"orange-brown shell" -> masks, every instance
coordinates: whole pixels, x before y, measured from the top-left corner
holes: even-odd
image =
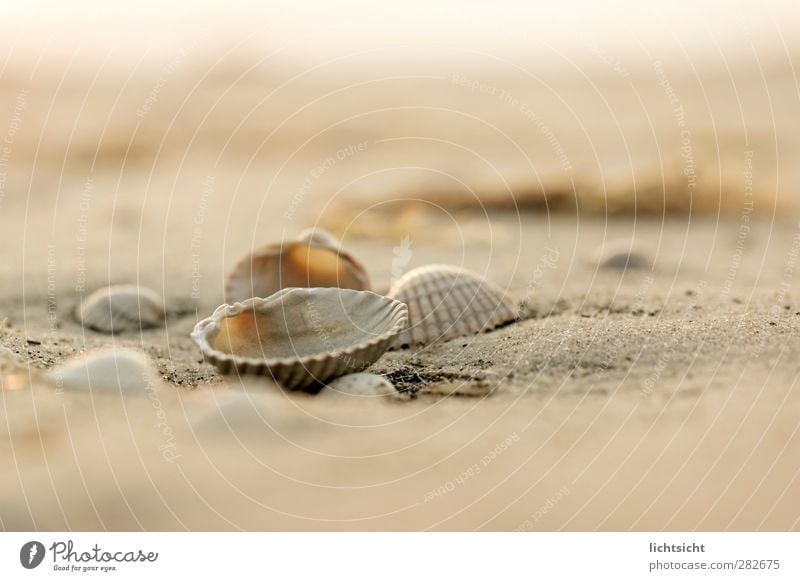
[[[286,243],[270,244],[243,258],[228,276],[225,292],[226,302],[230,304],[254,297],[265,298],[285,288],[341,288],[355,290],[370,290],[370,281],[365,268],[351,255],[335,245],[332,237],[306,235],[302,239]]]

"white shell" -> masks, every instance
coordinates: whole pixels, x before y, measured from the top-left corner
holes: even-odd
[[[107,348],[89,352],[71,359],[52,370],[49,374],[57,389],[62,387],[69,390],[87,390],[103,392],[143,392],[148,389],[153,390],[157,384],[156,373],[143,353],[123,348]]]
[[[514,304],[507,298],[499,287],[481,278],[478,274],[463,268],[445,265],[429,265],[412,270],[400,278],[391,288],[388,296],[407,304],[409,312],[409,326],[398,338],[394,347],[425,345],[486,331],[516,319],[518,314]]]
[[[628,240],[619,240],[606,243],[597,250],[593,256],[593,261],[600,269],[617,269],[621,270],[636,269],[647,269],[652,267],[653,263],[652,259],[644,252],[637,248],[635,244]]]
[[[76,313],[78,320],[86,328],[105,333],[114,333],[151,328],[162,325],[164,321],[164,308],[162,299],[156,292],[147,288],[134,285],[113,285],[99,289],[88,296],[79,306]]]
[[[198,323],[191,334],[206,359],[215,365],[223,373],[270,375],[278,382],[291,389],[319,390],[324,382],[339,376],[363,370],[382,356],[407,323],[407,308],[403,303],[370,292],[333,288],[289,288],[264,299],[255,297],[232,305],[222,305],[208,318]]]
[[[243,258],[234,268],[227,278],[225,292],[226,302],[231,303],[254,297],[267,297],[285,288],[298,287],[310,288],[333,287],[361,290],[369,290],[371,286],[366,270],[353,256],[341,249],[337,240],[325,230],[315,228],[305,230],[297,240],[284,243],[269,244]]]
[[[320,394],[330,395],[337,394],[348,396],[376,397],[396,396],[398,393],[393,383],[381,376],[369,373],[355,373],[340,377],[329,383],[327,387]]]

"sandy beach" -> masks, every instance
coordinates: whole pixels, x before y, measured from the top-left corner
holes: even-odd
[[[244,50],[213,62],[189,41],[148,69],[62,68],[56,61],[10,60],[0,78],[5,140],[0,163],[0,245],[0,346],[4,347],[0,416],[0,529],[7,530],[797,530],[800,526],[800,398],[796,386],[800,353],[800,296],[797,286],[800,252],[798,94],[792,58],[781,54],[765,64],[743,57],[731,66],[693,70],[657,56],[633,62],[603,53],[586,75],[510,65],[477,54],[467,65],[418,65],[423,48],[383,71],[333,61],[312,75],[307,65],[265,63]],[[204,360],[188,333],[223,302],[224,278],[239,258],[265,243],[290,239],[311,225],[329,228],[368,270],[375,290],[383,294],[402,273],[432,262],[466,267],[499,285],[520,309],[520,320],[483,334],[385,354],[369,371],[391,380],[401,394],[396,399],[288,392],[266,377],[223,375]],[[71,357],[112,345],[145,353],[156,375],[145,394],[59,389],[45,375]],[[74,310],[96,288],[119,283],[144,285],[165,298],[165,326],[113,335],[85,329]],[[626,270],[603,267],[592,257],[609,242],[633,248],[648,264]]]

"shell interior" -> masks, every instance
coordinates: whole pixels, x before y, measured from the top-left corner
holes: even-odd
[[[232,305],[223,305],[209,318],[199,323],[191,335],[206,357],[223,372],[269,373],[279,382],[294,389],[364,369],[382,355],[407,322],[407,308],[399,302],[370,292],[328,288],[289,288],[264,299],[254,298]]]

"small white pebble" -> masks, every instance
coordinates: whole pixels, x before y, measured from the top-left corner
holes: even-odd
[[[132,392],[156,389],[157,384],[155,371],[151,366],[146,356],[142,353],[128,349],[109,348],[89,352],[71,359],[52,370],[49,374],[57,389],[62,387],[71,390],[87,390],[107,392]]]
[[[376,397],[394,396],[398,393],[394,385],[388,380],[381,376],[369,373],[357,373],[346,375],[338,378],[329,383],[327,387],[320,392],[320,395],[331,395],[335,394],[347,396]]]

